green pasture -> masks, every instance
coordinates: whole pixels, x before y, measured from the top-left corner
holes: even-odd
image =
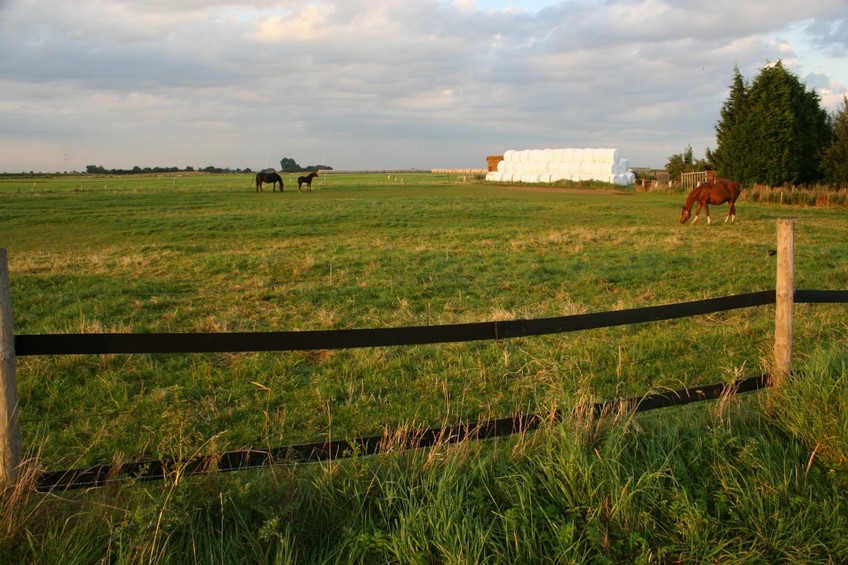
[[[757,375],[770,368],[774,307],[737,310],[694,318],[533,338],[409,347],[267,353],[18,357],[18,383],[27,475],[19,487],[0,494],[0,562],[79,563],[706,563],[845,562],[848,558],[848,425],[848,373],[845,305],[796,305],[795,356],[798,375],[782,389],[640,415],[613,413],[597,421],[585,416],[587,403]],[[848,241],[844,208],[784,206],[741,198],[736,224],[723,224],[726,205],[713,208],[714,224],[679,225],[677,218],[684,195],[613,190],[535,191],[486,184],[464,175],[387,174],[327,174],[315,180],[312,192],[297,192],[294,175],[286,175],[286,192],[255,192],[250,176],[33,177],[0,179],[0,246],[8,250],[16,334],[103,332],[222,332],[394,327],[547,317],[664,304],[775,288],[776,220],[796,219],[796,288],[848,290]],[[363,435],[558,408],[576,417],[513,438],[296,467],[112,485],[102,489],[40,495],[29,490],[33,472],[144,458],[178,457]]]
[[[0,244],[8,250],[16,333],[149,332],[219,332],[394,327],[557,316],[669,303],[775,288],[775,221],[789,216],[797,220],[797,287],[812,289],[848,289],[844,209],[788,208],[740,201],[737,224],[723,224],[726,206],[713,208],[714,224],[681,225],[676,221],[683,195],[594,190],[583,193],[518,191],[445,174],[388,174],[319,176],[312,192],[297,192],[295,178],[286,177],[286,192],[254,191],[251,176],[65,177],[0,181]],[[728,380],[765,371],[772,346],[773,308],[757,308],[692,319],[537,338],[414,347],[248,354],[31,357],[19,358],[19,389],[25,445],[40,447],[42,460],[52,468],[129,458],[175,456],[369,434],[399,425],[434,425],[548,409],[579,392],[603,399]],[[843,306],[800,307],[796,335],[799,356],[822,342],[845,341]]]

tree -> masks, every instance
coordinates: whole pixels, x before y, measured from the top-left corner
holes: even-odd
[[[743,183],[792,184],[807,184],[821,180],[821,153],[831,137],[827,114],[820,106],[820,99],[814,91],[808,91],[796,76],[783,67],[779,60],[775,65],[764,67],[751,85],[747,86],[736,67],[730,94],[722,109],[720,121],[716,125],[717,149],[707,154],[720,175]]]
[[[715,152],[707,151],[707,159],[719,172],[722,176],[732,179],[742,179],[749,176],[745,168],[747,154],[745,150],[747,131],[747,125],[743,118],[745,111],[747,87],[739,70],[736,65],[728,99],[725,101],[720,114],[721,118],[715,127],[716,131],[717,148]]]
[[[705,160],[701,159],[696,161],[693,157],[693,151],[691,146],[687,146],[682,154],[675,154],[669,157],[665,169],[668,173],[670,179],[679,179],[682,173],[702,171],[706,170],[707,164]]]
[[[282,158],[280,162],[281,172],[290,173],[301,172],[302,168],[298,165],[294,159],[290,158]]]
[[[822,161],[822,168],[825,181],[838,186],[848,186],[848,97],[843,97],[843,102],[841,108],[837,110],[832,119],[832,140],[830,144],[824,151]]]

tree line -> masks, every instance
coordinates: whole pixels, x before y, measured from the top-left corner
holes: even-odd
[[[91,174],[109,174],[118,175],[141,174],[158,174],[169,173],[192,172],[202,172],[219,174],[252,172],[250,168],[242,169],[222,168],[211,166],[200,169],[196,169],[190,166],[184,168],[174,167],[145,167],[135,166],[131,169],[108,169],[102,166],[94,165],[86,165],[86,173]]]
[[[283,157],[280,162],[281,167],[280,172],[288,173],[309,172],[317,172],[320,170],[332,170],[332,167],[325,165],[313,165],[302,167],[292,158]]]
[[[729,94],[721,109],[720,118],[715,126],[717,147],[706,150],[706,159],[694,160],[690,146],[683,153],[670,156],[665,169],[676,179],[681,173],[713,169],[721,176],[739,181],[743,184],[796,185],[830,184],[839,187],[848,185],[848,98],[843,97],[843,103],[832,116],[822,108],[819,95],[808,88],[778,60],[776,64],[764,67],[752,82],[746,81],[736,66]]]
[[[145,167],[135,166],[130,169],[124,169],[116,168],[108,169],[99,165],[86,165],[86,173],[91,174],[109,174],[118,175],[141,174],[160,174],[194,172],[201,172],[218,174],[239,173],[253,173],[251,168],[238,169],[209,166],[201,169],[196,169],[190,166],[184,168],[174,167]],[[293,159],[283,157],[280,162],[281,167],[280,172],[288,173],[309,172],[315,172],[321,170],[332,170],[332,167],[325,165],[313,165],[302,167]]]

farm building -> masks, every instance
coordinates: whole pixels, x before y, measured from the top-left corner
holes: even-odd
[[[557,149],[507,150],[499,161],[496,156],[487,156],[488,171],[486,180],[503,182],[548,183],[562,180],[577,181],[595,180],[625,186],[633,184],[635,179],[628,160],[620,156],[618,149],[604,148],[565,148]]]

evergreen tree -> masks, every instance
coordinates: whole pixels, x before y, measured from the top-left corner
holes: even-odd
[[[718,145],[715,152],[708,152],[708,156],[722,176],[747,184],[760,182],[772,185],[813,183],[821,179],[820,164],[823,150],[829,141],[830,131],[826,112],[821,107],[818,95],[804,86],[796,76],[784,68],[779,60],[775,65],[763,68],[752,84],[748,87],[736,67],[730,94],[721,111],[721,119],[716,127]]]
[[[717,149],[713,152],[707,149],[707,160],[723,177],[740,180],[749,176],[745,168],[747,154],[746,148],[747,125],[744,120],[747,91],[747,87],[737,65],[734,69],[734,74],[729,95],[720,112],[721,119],[715,126],[716,131]]]
[[[791,152],[793,136],[792,93],[781,64],[764,68],[750,87],[746,106],[745,119],[750,127],[748,141],[751,152],[747,157],[750,161],[748,168],[749,177],[745,181],[778,185],[795,180],[787,172],[791,167],[791,161],[795,158]]]
[[[829,146],[825,149],[822,160],[822,167],[825,181],[837,186],[848,186],[848,97],[843,97],[842,107],[834,115],[832,121],[832,140]]]

